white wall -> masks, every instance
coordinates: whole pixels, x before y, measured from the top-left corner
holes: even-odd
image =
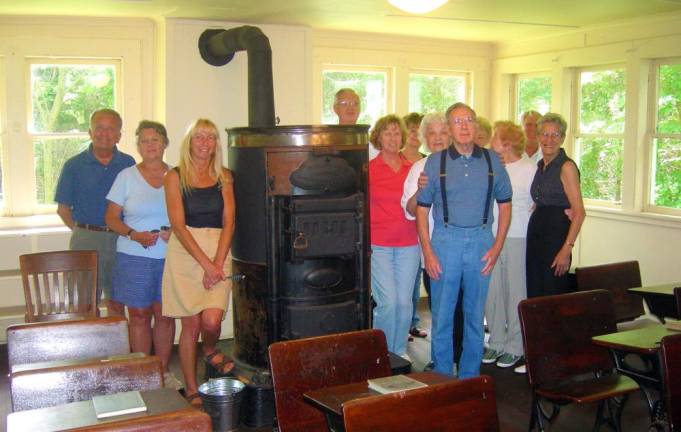
[[[574,68],[598,65],[623,64],[627,73],[627,96],[623,175],[624,194],[621,208],[606,208],[587,205],[587,217],[574,253],[575,265],[591,265],[631,259],[640,260],[643,284],[654,284],[681,281],[681,271],[679,246],[681,242],[681,218],[647,213],[642,197],[648,170],[647,126],[648,76],[652,59],[681,57],[681,14],[606,26],[590,28],[540,40],[506,43],[498,46],[491,85],[493,119],[510,118],[510,88],[514,74],[533,72],[549,72],[553,80],[552,110],[562,114],[569,120],[572,107],[573,75]],[[571,140],[568,132],[566,151],[571,154]]]
[[[225,22],[170,19],[166,21],[166,108],[165,116],[171,143],[167,153],[167,159],[172,165],[178,161],[179,145],[186,129],[192,121],[199,117],[205,117],[214,121],[221,130],[222,142],[226,141],[225,128],[248,126],[247,85],[247,55],[244,51],[237,53],[231,62],[221,67],[215,67],[204,62],[199,53],[197,43],[202,31],[211,28],[228,29],[240,26],[241,24]],[[309,30],[301,27],[290,27],[261,25],[261,29],[269,39],[271,44],[274,82],[275,115],[279,117],[282,125],[311,123],[311,113],[309,106],[311,83],[310,67]]]

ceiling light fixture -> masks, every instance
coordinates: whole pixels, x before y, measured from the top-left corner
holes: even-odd
[[[409,13],[416,14],[422,14],[430,12],[444,5],[449,0],[388,0],[389,3],[397,8]]]

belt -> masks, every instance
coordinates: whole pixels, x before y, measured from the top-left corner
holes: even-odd
[[[76,222],[75,225],[77,227],[91,231],[104,232],[110,232],[112,231],[109,227],[105,226],[101,226],[90,224],[84,224]]]

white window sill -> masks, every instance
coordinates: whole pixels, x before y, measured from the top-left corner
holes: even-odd
[[[0,217],[0,236],[41,234],[44,233],[55,233],[68,232],[69,230],[63,223],[58,215],[54,214],[46,214],[44,215],[23,216],[11,217]]]
[[[586,205],[586,209],[587,217],[591,217],[603,219],[608,219],[626,222],[672,228],[681,229],[681,217],[656,213],[627,211],[620,209],[603,207],[590,205]]]

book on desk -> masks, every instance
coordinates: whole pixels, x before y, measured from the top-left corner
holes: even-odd
[[[143,412],[147,410],[145,403],[139,391],[129,391],[114,394],[98,396],[93,397],[92,401],[97,418],[99,419],[134,413]]]
[[[376,391],[383,394],[391,393],[410,390],[425,387],[428,385],[426,384],[404,375],[395,375],[391,376],[373,379],[368,379],[367,381],[369,389]]]

